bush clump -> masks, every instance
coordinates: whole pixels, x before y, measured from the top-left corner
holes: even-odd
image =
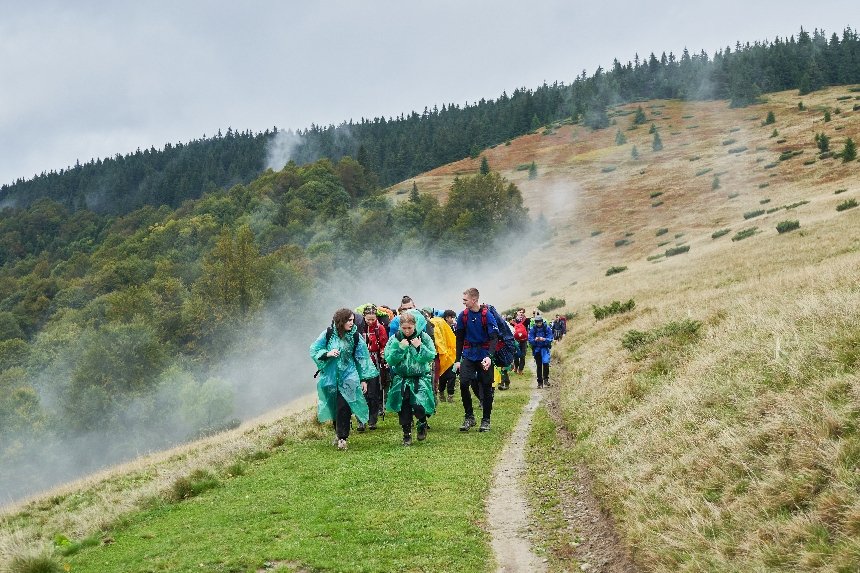
[[[629,299],[626,303],[622,303],[619,301],[614,301],[608,305],[602,306],[592,305],[592,308],[595,319],[601,320],[610,316],[631,311],[635,307],[635,303],[633,299]]]
[[[746,146],[740,146],[738,147],[730,148],[728,151],[729,154],[734,154],[741,153],[747,150],[749,148]]]
[[[777,224],[776,229],[780,234],[792,231],[799,228],[800,224],[798,220],[786,220],[788,221],[783,221]]]
[[[612,266],[606,271],[605,276],[609,276],[623,272],[629,268],[626,266]]]
[[[181,501],[201,494],[206,491],[218,487],[219,483],[217,479],[210,471],[199,469],[191,473],[189,476],[178,478],[174,483],[171,490],[171,498],[175,501]]]
[[[853,199],[849,199],[837,205],[836,210],[839,212],[844,211],[848,209],[854,208],[858,206],[857,200]]]
[[[655,236],[660,236],[665,234],[668,233],[668,228],[661,228],[656,231]]]
[[[622,338],[622,347],[631,352],[636,352],[644,347],[653,343],[662,338],[669,338],[680,345],[692,343],[698,338],[699,332],[702,326],[702,322],[690,319],[685,319],[681,321],[673,321],[668,323],[662,327],[646,331],[631,330],[624,334]]]
[[[545,300],[541,300],[537,306],[538,309],[542,312],[546,312],[565,306],[567,300],[554,297],[551,297]]]
[[[761,209],[757,209],[759,210],[755,210],[744,213],[743,217],[745,220],[757,217],[765,213],[765,210]]]
[[[683,245],[667,249],[664,253],[666,257],[670,257],[688,252],[690,249],[690,245]]]
[[[733,242],[739,241],[752,236],[757,232],[757,227],[752,227],[738,232],[732,239]]]
[[[727,234],[732,230],[730,229],[727,228],[716,231],[711,235],[712,239],[716,239],[723,236]]]

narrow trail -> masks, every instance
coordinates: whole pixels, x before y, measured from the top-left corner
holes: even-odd
[[[501,454],[501,460],[494,469],[493,482],[488,501],[488,520],[498,572],[510,573],[519,572],[546,572],[545,560],[534,554],[528,535],[529,523],[529,508],[522,481],[526,470],[525,447],[535,412],[542,400],[543,392],[533,388],[529,401],[514,430],[510,440]]]

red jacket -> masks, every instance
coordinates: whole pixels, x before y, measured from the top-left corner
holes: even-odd
[[[383,353],[388,340],[388,336],[387,329],[378,320],[373,329],[369,325],[365,324],[365,330],[364,335],[372,360],[377,367],[384,362]]]

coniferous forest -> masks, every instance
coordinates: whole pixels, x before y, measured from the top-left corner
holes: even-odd
[[[95,160],[2,187],[0,221],[0,489],[15,497],[70,477],[58,462],[52,474],[38,470],[72,449],[87,454],[75,462],[78,469],[90,469],[148,448],[159,447],[229,424],[238,412],[236,387],[212,365],[270,344],[261,315],[289,316],[301,328],[302,310],[313,304],[315,291],[335,277],[405,253],[421,257],[446,256],[464,247],[489,250],[505,231],[522,231],[529,223],[519,190],[494,171],[456,180],[446,201],[418,193],[396,203],[380,194],[381,188],[437,166],[463,158],[562,118],[604,128],[607,106],[649,98],[726,99],[735,107],[750,104],[769,92],[790,89],[808,92],[830,85],[860,82],[860,39],[850,27],[840,35],[801,31],[797,37],[727,47],[715,54],[652,55],[588,75],[584,71],[570,84],[555,83],[461,106],[453,104],[400,116],[303,129],[291,162],[278,172],[265,169],[268,145],[279,131],[219,133],[214,137]],[[108,436],[112,440],[87,447],[87,438]],[[499,207],[489,218],[481,206],[489,202]],[[474,233],[478,218],[484,233]]]
[[[641,99],[676,98],[692,100],[725,99],[733,106],[749,105],[768,92],[797,89],[803,94],[828,86],[860,82],[860,37],[849,26],[841,34],[802,30],[795,36],[727,46],[710,56],[706,52],[638,56],[623,64],[616,58],[609,69],[598,68],[590,77],[584,69],[571,83],[545,84],[534,89],[520,88],[492,99],[462,105],[451,103],[387,119],[382,117],[326,126],[313,125],[297,132],[301,143],[293,150],[292,159],[302,165],[325,157],[335,161],[349,155],[377,175],[384,187],[469,155],[475,157],[486,147],[503,142],[560,119],[581,120],[596,128],[607,126],[605,107]],[[27,205],[45,196],[74,210],[84,208],[118,215],[145,205],[178,207],[183,201],[213,189],[249,182],[265,170],[267,145],[279,132],[274,128],[261,133],[227,131],[212,137],[108,158],[92,160],[57,172],[48,172],[0,187],[0,205]]]

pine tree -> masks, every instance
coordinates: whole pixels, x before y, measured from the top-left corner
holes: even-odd
[[[480,174],[482,175],[486,175],[490,173],[490,168],[486,156],[482,156],[480,166]]]
[[[622,133],[620,129],[619,129],[616,134],[616,138],[615,139],[616,145],[623,145],[627,143],[627,139],[625,135]]]
[[[826,134],[822,133],[823,134],[816,134],[815,137],[816,144],[818,148],[821,152],[825,152],[829,151],[829,147],[830,139]]]
[[[638,148],[634,145],[631,151],[631,156],[634,160],[639,158],[639,155]]]
[[[712,190],[716,190],[720,188],[720,180],[718,175],[714,175],[712,182]]]
[[[824,122],[830,122],[831,120],[831,114],[829,110],[825,110],[824,115]]]
[[[412,203],[416,203],[416,204],[420,202],[420,197],[416,181],[413,181],[412,189],[410,193],[409,200]]]
[[[765,126],[766,125],[774,124],[776,120],[775,119],[775,115],[773,111],[772,110],[768,112],[765,122]]]
[[[659,151],[663,149],[663,144],[658,132],[655,129],[652,144],[652,151]]]
[[[633,125],[641,125],[646,123],[647,119],[643,110],[641,106],[638,106],[633,121]]]
[[[535,163],[534,161],[529,165],[528,174],[528,179],[531,180],[535,179],[537,176],[537,168]]]
[[[650,128],[649,130],[649,134],[653,134],[657,132],[656,124],[654,123],[652,123]]]
[[[849,136],[845,142],[845,143],[841,156],[844,163],[855,160],[857,156],[856,147],[855,143]]]

